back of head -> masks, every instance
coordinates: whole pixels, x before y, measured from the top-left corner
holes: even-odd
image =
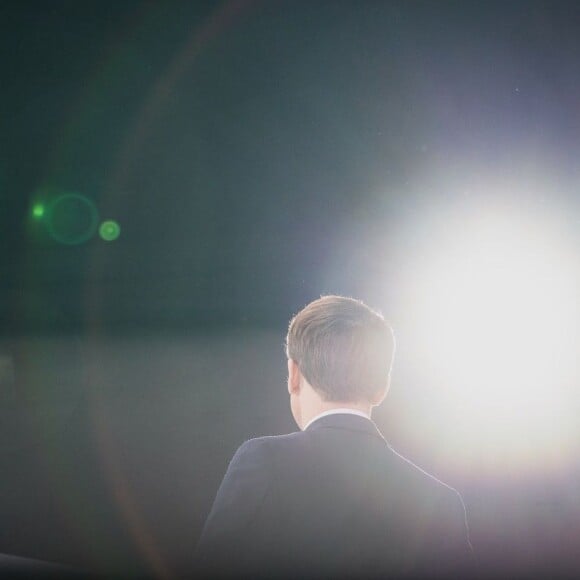
[[[361,302],[351,298],[330,295],[311,302],[291,320],[287,336],[286,347],[288,357],[297,363],[305,379],[326,401],[341,402],[355,402],[372,401],[386,392],[395,346],[392,329],[382,316]]]

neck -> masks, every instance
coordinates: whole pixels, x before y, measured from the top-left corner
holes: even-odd
[[[349,409],[358,411],[364,413],[370,417],[372,408],[370,403],[339,402],[333,402],[321,401],[320,405],[313,416],[317,415],[324,412],[336,409]]]
[[[372,409],[372,405],[369,403],[339,402],[318,401],[317,404],[311,406],[302,414],[301,427],[303,429],[316,417],[325,412],[337,409],[347,409],[361,412],[370,418]]]

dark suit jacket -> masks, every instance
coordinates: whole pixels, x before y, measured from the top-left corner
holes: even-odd
[[[459,494],[396,453],[387,443],[372,421],[355,415],[335,414],[318,419],[302,432],[250,440],[243,444],[232,459],[207,520],[196,551],[197,573],[206,577],[323,578],[418,577],[453,577],[470,574],[472,562],[464,505]]]

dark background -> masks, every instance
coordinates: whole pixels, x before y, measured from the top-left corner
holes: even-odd
[[[560,207],[572,232],[577,231],[580,135],[580,10],[575,2],[521,2],[3,2],[0,7],[0,318],[2,333],[0,364],[0,552],[67,563],[104,572],[153,573],[163,578],[187,572],[193,547],[231,454],[248,437],[293,431],[285,389],[284,334],[289,316],[308,301],[328,292],[359,296],[388,315],[398,334],[400,353],[389,398],[375,419],[396,448],[464,493],[474,544],[485,567],[529,572],[578,565],[579,531],[578,458],[570,458],[557,471],[529,474],[492,469],[475,448],[468,468],[452,467],[435,452],[446,417],[419,424],[416,409],[429,410],[434,395],[414,371],[401,274],[407,258],[429,234],[416,225],[435,208],[481,207],[507,197],[515,208]],[[72,192],[91,200],[101,220],[114,219],[122,226],[119,239],[107,243],[96,234],[81,244],[55,241],[45,220],[33,220],[32,205]],[[548,193],[493,191],[480,187],[492,175],[496,183],[550,183]]]

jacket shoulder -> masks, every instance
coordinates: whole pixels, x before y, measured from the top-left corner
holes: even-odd
[[[405,474],[407,479],[419,487],[427,487],[437,492],[443,496],[460,499],[460,494],[456,489],[440,480],[436,477],[426,471],[409,459],[399,453],[389,446],[389,450],[392,456],[394,463],[397,464],[399,471]]]
[[[249,439],[240,445],[233,457],[232,461],[251,456],[253,457],[262,455],[266,456],[272,453],[280,452],[283,448],[296,446],[301,444],[299,443],[304,440],[304,432],[296,432],[282,435],[264,436]]]

